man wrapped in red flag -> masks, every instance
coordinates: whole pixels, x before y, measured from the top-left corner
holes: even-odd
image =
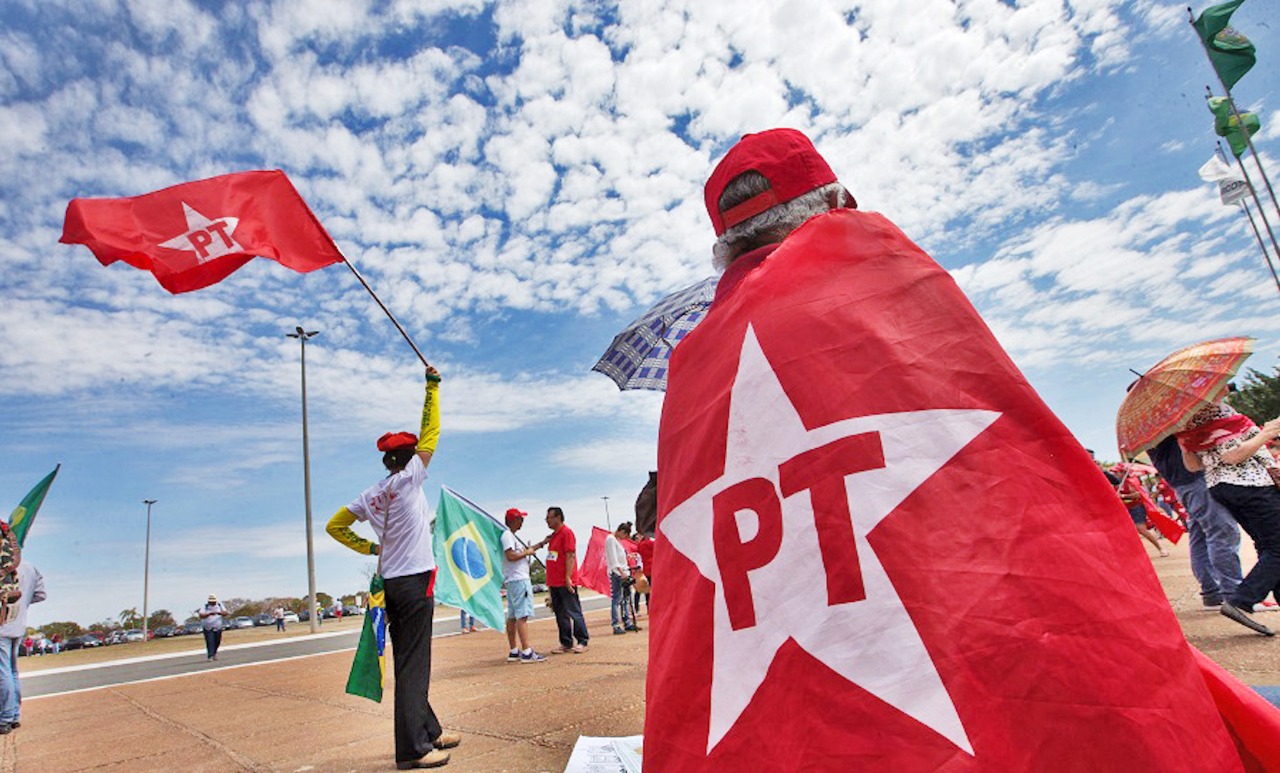
[[[673,354],[659,440],[657,560],[664,568],[653,599],[645,729],[645,768],[652,771],[743,770],[1239,770],[1280,763],[1276,733],[1259,749],[1237,749],[1236,739],[1268,737],[1225,722],[1114,492],[1090,458],[1033,391],[949,276],[884,217],[862,212],[806,137],[790,129],[745,136],[718,165],[705,188],[719,265],[727,266],[709,314]],[[1266,729],[1280,723],[1260,699],[1242,711]]]
[[[132,198],[106,199],[74,199],[68,204],[61,243],[87,245],[104,266],[120,260],[152,273],[164,288],[174,294],[200,289],[219,282],[257,256],[270,258],[295,271],[307,272],[343,261],[343,256],[282,170],[241,172],[182,184]]]

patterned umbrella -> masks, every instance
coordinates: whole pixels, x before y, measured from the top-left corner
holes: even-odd
[[[1122,457],[1130,458],[1183,428],[1188,420],[1201,408],[1218,398],[1229,381],[1252,352],[1254,339],[1247,337],[1235,337],[1209,341],[1180,349],[1162,360],[1141,376],[1127,394],[1118,411],[1116,422],[1117,440]]]
[[[610,377],[622,390],[641,389],[665,391],[669,358],[674,348],[703,318],[713,299],[718,277],[710,277],[694,285],[667,296],[616,336],[604,354],[591,369]]]

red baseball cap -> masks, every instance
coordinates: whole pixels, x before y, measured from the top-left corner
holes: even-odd
[[[377,440],[377,450],[384,452],[391,451],[409,447],[416,447],[418,440],[416,435],[408,432],[403,432],[393,433],[387,432]]]
[[[527,513],[516,508],[512,507],[507,510],[505,514],[505,521],[508,523],[515,519],[522,519],[527,517]]]
[[[808,138],[802,133],[793,129],[780,128],[743,136],[718,164],[704,187],[705,203],[717,236],[722,235],[726,229],[745,221],[776,205],[786,202],[820,187],[838,181],[836,176]],[[721,213],[718,203],[727,183],[746,171],[754,171],[763,175],[771,184],[768,190]]]

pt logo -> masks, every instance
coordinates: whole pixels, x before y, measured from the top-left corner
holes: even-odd
[[[827,605],[861,601],[866,598],[849,504],[843,480],[850,475],[884,467],[884,456],[878,432],[852,435],[800,453],[778,466],[777,473],[783,498],[807,491],[811,498],[814,528],[824,569]],[[772,480],[758,477],[735,483],[712,497],[712,534],[730,625],[736,631],[757,624],[748,573],[770,564],[781,549],[783,532],[782,501]],[[745,513],[754,513],[756,521],[755,535],[748,541],[742,541],[739,517]]]
[[[808,679],[845,679],[936,732],[970,755],[973,750],[957,711],[893,583],[910,582],[911,577],[890,578],[867,538],[885,517],[911,518],[910,507],[895,513],[904,500],[998,418],[1000,413],[985,410],[932,408],[849,418],[809,430],[802,419],[803,401],[795,404],[783,389],[751,326],[747,327],[731,392],[723,473],[668,511],[658,530],[715,587],[711,616],[713,652],[707,753],[732,730],[762,684],[781,646],[791,640],[830,669],[814,669]],[[703,615],[696,605],[682,605],[677,614]],[[911,550],[911,546],[876,544],[880,549]],[[664,652],[657,657],[679,657],[678,652]],[[705,442],[706,438],[691,438],[676,442]]]
[[[159,244],[159,246],[174,250],[194,253],[199,264],[233,253],[244,253],[245,249],[235,241],[233,234],[239,222],[239,218],[231,217],[208,218],[184,202],[183,207],[187,225],[187,232]]]

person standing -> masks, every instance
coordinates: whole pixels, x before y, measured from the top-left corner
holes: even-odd
[[[464,610],[460,610],[460,632],[464,634],[469,633],[473,633],[477,631],[475,624],[475,618]]]
[[[530,575],[529,559],[544,543],[528,547],[521,546],[515,534],[523,524],[526,513],[513,507],[507,510],[505,516],[506,529],[500,539],[504,557],[502,572],[507,601],[506,631],[509,645],[508,662],[534,663],[546,661],[545,657],[533,650],[528,640],[527,621],[533,616],[533,596]]]
[[[273,616],[276,626],[278,632],[285,632],[285,622],[284,618],[285,612],[283,606],[277,605],[273,612]]]
[[[1181,447],[1185,467],[1192,472],[1203,471],[1210,496],[1223,505],[1254,542],[1258,560],[1232,594],[1222,601],[1220,613],[1243,626],[1267,636],[1275,636],[1274,630],[1250,618],[1255,605],[1272,593],[1280,594],[1280,491],[1268,470],[1278,465],[1266,450],[1266,444],[1280,435],[1280,419],[1269,420],[1260,428],[1223,401],[1202,408],[1176,436]]]
[[[429,701],[431,661],[431,631],[435,605],[434,594],[436,567],[433,555],[432,520],[422,486],[440,434],[438,395],[440,375],[434,367],[428,367],[419,437],[407,432],[385,433],[376,443],[388,475],[362,492],[357,499],[338,511],[328,523],[327,532],[335,539],[358,553],[379,556],[379,573],[384,578],[386,607],[394,660],[395,686],[395,761],[399,770],[439,767],[448,763],[450,756],[444,749],[454,748],[462,742],[459,734],[445,733]],[[370,523],[381,544],[362,539],[348,528],[357,520]]]
[[[22,562],[17,570],[21,592],[15,617],[0,627],[0,735],[7,734],[20,726],[21,692],[17,662],[19,646],[26,636],[27,612],[29,604],[42,602],[47,597],[42,575],[31,562]]]
[[[1170,436],[1148,451],[1148,455],[1162,478],[1171,486],[1187,512],[1190,559],[1193,574],[1201,586],[1202,602],[1206,609],[1219,609],[1223,600],[1232,597],[1242,580],[1242,570],[1238,553],[1240,542],[1239,527],[1227,509],[1209,494],[1202,471],[1192,472],[1185,467],[1176,437]]]
[[[552,533],[545,541],[548,550],[546,563],[547,579],[552,606],[557,622],[560,646],[552,650],[552,654],[583,653],[589,644],[589,635],[582,612],[576,584],[576,537],[570,528],[565,525],[563,509],[554,506],[547,509],[546,522]]]
[[[606,567],[610,580],[611,602],[611,622],[614,635],[621,635],[635,623],[630,614],[629,596],[630,592],[627,554],[622,541],[629,538],[630,523],[624,522],[612,533],[605,537],[605,551]]]
[[[207,660],[217,661],[217,652],[220,646],[223,627],[225,617],[229,616],[229,611],[218,600],[215,594],[209,594],[206,605],[200,609],[198,614],[202,620],[203,632],[206,645]]]

